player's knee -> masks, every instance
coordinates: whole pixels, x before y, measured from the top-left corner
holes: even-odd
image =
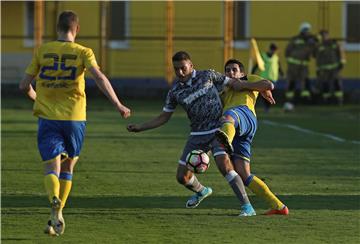
[[[77,159],[73,159],[69,158],[65,160],[61,165],[61,172],[71,172],[72,174],[75,165],[77,161]]]
[[[235,122],[233,118],[231,117],[233,116],[228,115],[224,115],[223,117],[222,115],[221,122],[222,123],[230,123],[234,124]]]
[[[223,176],[228,175],[226,174],[234,169],[228,156],[226,155],[218,155],[217,157],[216,155],[215,161],[219,171],[220,171]]]
[[[176,177],[178,183],[184,185],[188,182],[189,179],[184,175],[179,175],[179,173]]]
[[[44,165],[44,174],[48,174],[48,172],[56,172],[54,173],[59,174],[60,172],[60,162],[56,161],[51,161],[53,162],[46,162]]]

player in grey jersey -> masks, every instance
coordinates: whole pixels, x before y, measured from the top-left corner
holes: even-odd
[[[131,132],[138,132],[159,127],[169,121],[178,104],[184,108],[190,121],[191,132],[180,159],[177,170],[177,178],[178,182],[195,193],[186,203],[186,208],[194,208],[198,206],[201,201],[212,193],[212,188],[204,186],[200,183],[194,173],[189,170],[186,166],[186,157],[189,152],[196,149],[200,149],[206,152],[211,150],[218,168],[222,175],[226,178],[240,202],[241,206],[241,211],[240,216],[250,216],[255,214],[247,196],[243,182],[240,177],[235,171],[223,147],[215,138],[215,132],[220,126],[219,122],[222,115],[222,104],[218,93],[226,86],[239,91],[243,88],[239,80],[235,79],[229,78],[222,74],[212,70],[200,71],[196,71],[193,67],[190,57],[185,51],[179,51],[172,58],[174,68],[177,78],[173,86],[168,92],[163,112],[153,119],[141,124],[128,124],[127,129]]]

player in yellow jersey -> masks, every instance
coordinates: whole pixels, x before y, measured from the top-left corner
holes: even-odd
[[[231,89],[226,90],[222,95],[224,110],[221,129],[216,132],[216,136],[220,142],[224,145],[227,151],[230,155],[236,172],[241,176],[245,186],[249,187],[255,194],[265,199],[272,208],[265,213],[268,215],[276,214],[287,215],[289,212],[288,208],[273,194],[265,183],[259,178],[252,174],[250,170],[251,144],[257,128],[257,122],[255,110],[255,105],[259,92],[270,104],[275,104],[271,91],[274,87],[270,81],[265,80],[261,77],[256,75],[250,75],[246,76],[244,67],[242,63],[235,59],[229,59],[225,65],[225,75],[231,78],[238,78],[244,81],[244,86],[245,90],[241,92],[235,91]]]
[[[58,40],[43,44],[36,51],[30,64],[25,71],[25,75],[20,84],[20,89],[24,92],[34,101],[34,115],[38,117],[38,148],[44,164],[44,183],[51,207],[51,217],[45,231],[49,235],[59,235],[64,233],[65,224],[62,212],[72,186],[73,169],[79,157],[85,133],[86,109],[85,81],[84,76],[85,68],[91,73],[98,87],[114,105],[123,118],[130,117],[130,110],[120,102],[109,81],[99,68],[92,50],[74,42],[79,29],[79,20],[77,14],[71,11],[64,11],[59,16],[57,26]],[[36,91],[32,88],[31,81],[36,80]]]

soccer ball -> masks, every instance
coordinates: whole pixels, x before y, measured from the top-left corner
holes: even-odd
[[[200,150],[193,150],[187,155],[186,160],[186,164],[189,170],[196,173],[203,173],[208,169],[210,162],[209,156],[204,151]]]
[[[295,108],[293,104],[289,102],[285,102],[283,106],[283,110],[286,112],[292,112],[294,109]]]

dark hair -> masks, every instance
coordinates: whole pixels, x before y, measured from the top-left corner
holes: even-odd
[[[187,52],[183,51],[178,51],[180,52],[175,53],[173,57],[172,58],[173,63],[175,61],[190,60],[191,60],[190,56]]]
[[[240,68],[240,72],[245,72],[245,68],[244,66],[239,60],[235,59],[230,59],[225,63],[224,68],[224,70],[226,66],[230,64],[238,64],[239,68]]]
[[[269,47],[270,49],[270,50],[274,51],[278,49],[277,45],[275,43],[271,43]]]
[[[78,24],[79,20],[77,15],[75,12],[71,11],[64,11],[59,15],[57,25],[57,30],[65,33],[69,32],[71,28]]]

